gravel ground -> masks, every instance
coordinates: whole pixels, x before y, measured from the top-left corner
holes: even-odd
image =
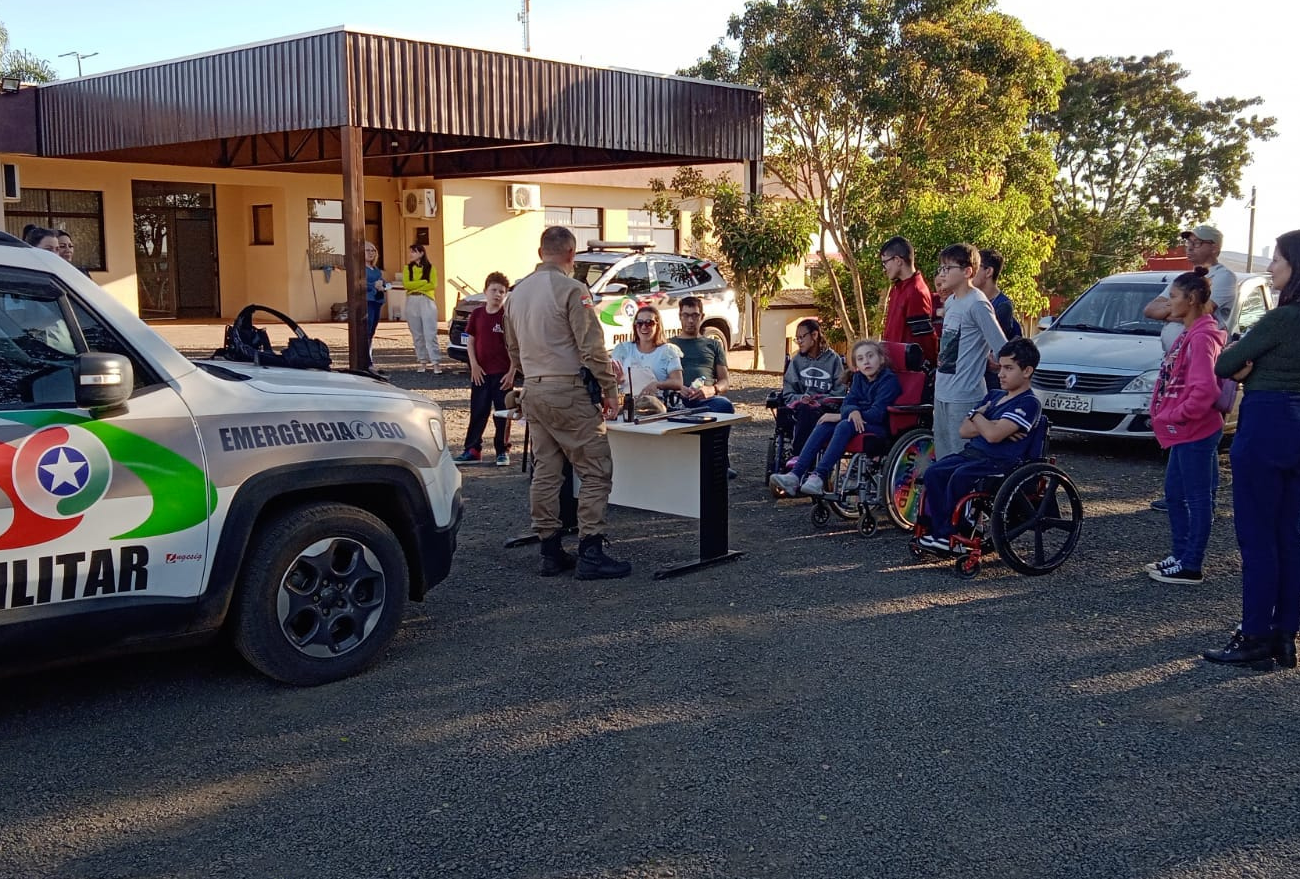
[[[1300,844],[1293,830],[1298,676],[1210,667],[1198,651],[1222,643],[1239,611],[1239,563],[1226,504],[1215,523],[1206,585],[1188,589],[1151,584],[1140,565],[1167,554],[1166,522],[1146,507],[1161,483],[1161,457],[1145,446],[1057,441],[1053,450],[1085,496],[1084,541],[1067,566],[1045,577],[1023,578],[996,561],[967,583],[946,564],[914,564],[901,533],[886,527],[867,540],[840,522],[815,530],[805,502],[771,500],[760,467],[772,422],[762,403],[776,376],[737,374],[733,398],[755,421],[733,430],[732,546],[748,553],[740,562],[658,583],[650,573],[695,551],[695,523],[615,508],[611,552],[636,564],[628,580],[588,583],[534,576],[535,548],[502,549],[502,539],[527,530],[526,481],[517,468],[465,468],[467,518],[451,579],[427,602],[413,607],[388,657],[371,673],[325,688],[298,691],[266,682],[221,648],[130,658],[4,682],[0,736],[0,876],[27,877],[828,877],[1293,877]],[[380,351],[395,380],[445,404],[453,438],[463,437],[468,394],[463,368],[438,377],[409,370],[409,351]]]

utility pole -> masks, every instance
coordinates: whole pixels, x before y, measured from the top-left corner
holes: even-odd
[[[96,52],[83,54],[76,51],[66,53],[62,53],[57,57],[64,57],[75,56],[76,60],[78,75],[79,79],[82,75],[82,67],[81,63],[83,59],[94,57],[100,53]]]
[[[529,20],[530,22],[530,0],[521,0],[521,10],[516,19],[523,25],[523,47],[525,52],[531,52],[530,31]]]
[[[1251,193],[1251,198],[1247,208],[1250,212],[1247,255],[1246,262],[1246,272],[1250,273],[1253,269],[1254,249],[1255,219],[1256,217],[1256,187],[1252,186]]]

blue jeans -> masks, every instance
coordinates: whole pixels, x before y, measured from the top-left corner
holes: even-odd
[[[1289,634],[1300,628],[1300,444],[1294,441],[1300,430],[1300,393],[1247,390],[1240,407],[1238,431],[1230,452],[1233,475],[1233,497],[1236,534],[1242,557],[1242,630],[1247,636],[1262,637],[1274,630]]]
[[[694,408],[702,406],[710,413],[729,414],[735,414],[734,406],[728,398],[721,396],[713,396],[702,401],[687,403],[690,407]]]
[[[816,469],[817,474],[826,482],[831,470],[840,459],[849,443],[858,433],[851,420],[846,418],[838,422],[823,422],[816,425],[805,443],[795,466],[792,471],[797,477],[803,477],[810,469],[819,451],[825,450]],[[878,453],[884,445],[884,438],[867,429],[870,439],[865,440],[864,449],[872,453]]]
[[[381,301],[367,300],[367,330],[368,352],[369,365],[373,365],[373,342],[378,324],[383,303]]]
[[[1184,568],[1201,570],[1213,518],[1212,506],[1218,468],[1218,444],[1222,436],[1222,429],[1198,441],[1170,446],[1165,479],[1165,496],[1167,501],[1173,557],[1179,560]]]
[[[924,474],[923,512],[930,520],[929,533],[935,537],[944,538],[952,534],[954,529],[952,518],[958,501],[972,491],[979,478],[998,473],[1008,473],[1013,465],[981,457],[968,457],[968,451],[940,458],[928,467]]]

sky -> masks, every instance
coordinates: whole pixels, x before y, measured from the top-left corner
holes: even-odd
[[[1300,226],[1300,162],[1290,161],[1300,140],[1300,89],[1296,89],[1293,56],[1300,6],[1274,0],[1156,2],[1152,0],[1093,0],[1086,4],[1064,4],[1048,0],[999,0],[997,8],[1020,19],[1028,30],[1075,58],[1108,55],[1147,56],[1168,49],[1189,74],[1183,86],[1202,97],[1262,97],[1265,103],[1254,112],[1277,117],[1277,138],[1253,145],[1254,160],[1241,177],[1243,194],[1258,189],[1254,251],[1259,253],[1281,233]],[[87,75],[343,25],[422,40],[513,52],[523,51],[522,0],[426,0],[420,3],[368,4],[313,0],[309,3],[269,3],[264,0],[228,0],[194,7],[171,0],[68,0],[54,5],[0,1],[0,20],[9,30],[11,44],[51,61],[63,79],[77,76],[77,60],[63,53],[99,53],[80,62]],[[743,0],[531,0],[530,33],[533,54],[559,60],[668,73],[695,62],[725,32],[728,16],[743,11]],[[1210,218],[1225,234],[1224,250],[1246,252],[1250,217],[1244,200],[1229,200]]]

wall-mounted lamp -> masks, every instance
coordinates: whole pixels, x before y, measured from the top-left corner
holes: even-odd
[[[7,93],[13,93],[18,92],[21,88],[21,78],[14,76],[7,76],[0,79],[0,92]]]

